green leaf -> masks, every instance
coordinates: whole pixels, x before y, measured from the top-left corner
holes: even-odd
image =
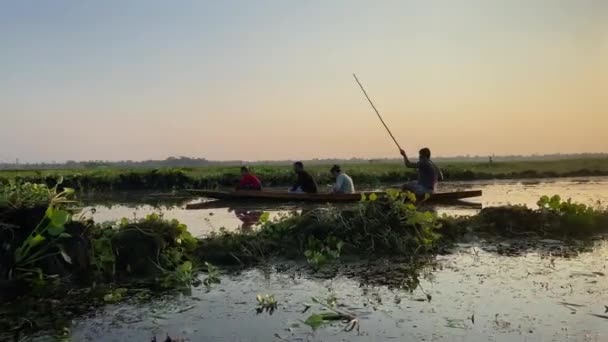
[[[66,224],[69,221],[70,217],[70,213],[64,210],[57,210],[52,213],[51,220],[51,225],[58,226],[62,226]]]
[[[340,251],[341,251],[344,245],[344,242],[343,241],[339,241],[336,246],[337,250]]]
[[[332,321],[341,320],[345,317],[342,315],[337,313],[331,312],[328,312],[320,314],[321,318],[325,321]]]
[[[69,234],[64,232],[60,234],[59,233],[59,238],[69,238],[73,237]]]
[[[374,193],[373,193],[369,195],[369,200],[372,201],[372,202],[377,200],[378,198],[378,196]]]
[[[363,202],[366,202],[367,200],[365,193],[361,193],[361,200],[359,201]]]
[[[416,203],[417,199],[416,194],[410,191],[408,191],[407,190],[406,195],[407,200],[411,202],[412,203]]]
[[[270,213],[268,212],[263,212],[263,213],[260,217],[258,221],[258,223],[263,224],[269,221]]]
[[[48,227],[48,231],[49,235],[54,236],[60,236],[65,231],[65,227],[63,225],[59,226],[54,225],[51,225]]]
[[[30,241],[30,247],[34,247],[38,245],[44,241],[45,241],[45,237],[41,235],[38,234],[33,236],[32,237]]]
[[[54,213],[54,211],[53,206],[48,206],[45,212],[45,216],[50,219],[51,219]]]
[[[323,325],[324,321],[323,316],[319,314],[314,314],[310,316],[309,316],[304,323],[309,326],[314,330]]]
[[[188,273],[192,272],[192,264],[190,261],[186,261],[178,267],[181,272],[185,272]]]

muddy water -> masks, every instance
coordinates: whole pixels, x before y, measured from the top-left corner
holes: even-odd
[[[210,289],[196,288],[188,295],[175,295],[139,304],[134,302],[106,307],[90,317],[77,320],[73,329],[74,341],[149,341],[152,335],[180,337],[188,341],[567,341],[608,341],[608,319],[594,315],[604,315],[608,301],[608,283],[607,278],[608,246],[607,242],[598,242],[593,251],[570,258],[554,258],[531,250],[518,257],[497,255],[494,251],[496,246],[484,242],[474,245],[461,245],[450,255],[438,257],[432,268],[421,270],[421,285],[412,292],[380,285],[372,285],[366,280],[342,274],[330,279],[324,279],[290,267],[282,271],[263,269],[250,270],[238,275],[223,275],[221,284]],[[313,330],[302,322],[312,313],[323,312],[318,304],[305,313],[301,313],[313,296],[322,299],[335,295],[339,308],[355,314],[360,322],[358,331],[344,332],[345,324],[338,322]],[[255,312],[257,294],[273,294],[280,304],[273,315]],[[345,265],[341,269],[357,268]],[[556,244],[546,240],[545,245]]]
[[[269,212],[271,218],[295,210],[301,209],[301,205],[296,204],[279,207],[248,207],[243,205],[236,207],[199,210],[186,210],[185,206],[189,203],[195,203],[206,200],[198,198],[185,198],[178,200],[170,196],[152,196],[148,194],[116,194],[110,204],[99,204],[96,197],[86,198],[87,210],[96,209],[93,217],[97,222],[118,220],[122,218],[143,217],[148,214],[161,211],[167,218],[174,218],[186,224],[195,236],[200,236],[223,227],[230,230],[237,229],[249,229],[263,211]],[[452,191],[462,189],[480,189],[484,192],[482,197],[468,200],[468,202],[480,204],[484,207],[511,204],[524,204],[534,208],[537,201],[542,195],[560,194],[563,198],[571,198],[575,201],[587,204],[594,204],[598,201],[608,204],[608,177],[602,177],[598,178],[582,178],[518,181],[451,182],[442,184],[440,191]],[[443,206],[435,208],[438,212],[456,215],[467,215],[474,214],[480,209],[460,205],[458,206]],[[140,204],[143,198],[154,204]],[[167,199],[171,199],[171,203],[167,204]]]

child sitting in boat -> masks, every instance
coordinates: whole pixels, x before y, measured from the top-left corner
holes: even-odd
[[[341,171],[340,165],[334,165],[330,171],[332,175],[336,178],[336,182],[333,188],[332,192],[339,194],[350,194],[355,192],[354,185],[351,177]]]
[[[400,152],[404,159],[406,167],[418,169],[418,181],[405,184],[402,189],[406,191],[410,191],[418,195],[432,194],[436,189],[437,184],[439,180],[443,180],[443,175],[439,168],[431,161],[431,152],[429,148],[422,148],[419,152],[419,161],[414,163],[409,161],[405,151],[401,149]]]
[[[239,183],[236,188],[236,190],[262,190],[261,182],[255,175],[251,173],[248,167],[244,166],[241,169],[241,179]]]

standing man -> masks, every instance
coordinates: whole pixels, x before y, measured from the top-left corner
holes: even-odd
[[[297,177],[296,183],[289,189],[289,192],[312,193],[317,193],[317,185],[313,177],[309,173],[304,170],[303,162],[298,161],[293,164],[295,173],[296,173]]]
[[[418,181],[405,184],[402,188],[403,190],[410,191],[418,195],[432,194],[436,189],[437,184],[439,180],[443,180],[443,175],[440,170],[431,160],[431,152],[429,148],[422,148],[419,152],[419,161],[415,163],[410,162],[404,150],[400,150],[401,155],[404,157],[405,167],[417,169],[418,173]]]
[[[333,188],[332,192],[339,194],[350,194],[355,192],[354,185],[351,177],[341,171],[340,165],[334,165],[330,171],[332,175],[336,178],[336,182]]]

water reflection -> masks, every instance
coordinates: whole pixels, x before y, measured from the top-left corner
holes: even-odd
[[[230,212],[234,212],[237,218],[242,221],[242,225],[239,227],[243,231],[251,231],[255,225],[259,222],[264,212],[259,210],[235,209],[229,208],[228,211]]]

